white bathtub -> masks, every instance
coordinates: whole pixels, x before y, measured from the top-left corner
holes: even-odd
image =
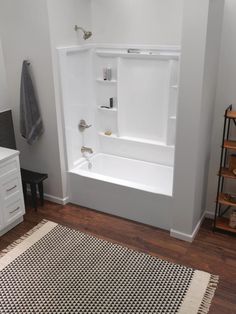
[[[74,169],[69,172],[70,194],[70,202],[86,207],[95,209],[104,212],[133,220],[158,227],[163,229],[170,230],[171,220],[171,213],[170,211],[172,199],[173,168],[157,164],[100,153],[91,157],[92,168],[88,169],[88,162],[83,159]]]
[[[172,196],[173,180],[173,168],[171,167],[160,165],[153,163],[120,157],[117,156],[99,153],[90,158],[92,166],[90,170],[88,166],[88,161],[83,161],[74,169],[71,172],[82,176],[104,181],[149,192],[170,196]]]

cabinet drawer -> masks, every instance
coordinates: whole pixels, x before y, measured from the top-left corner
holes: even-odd
[[[21,181],[20,177],[18,173],[13,174],[15,175],[8,176],[3,182],[2,187],[3,197],[5,200],[12,196],[14,194],[20,191],[21,191]]]
[[[5,222],[7,225],[12,223],[13,222],[18,218],[22,216],[25,212],[24,203],[21,193],[17,193],[14,197],[9,198],[9,200],[5,202],[4,217],[5,215]]]
[[[14,158],[14,159],[8,161],[2,164],[0,164],[0,177],[9,173],[16,172],[18,168],[18,158]]]

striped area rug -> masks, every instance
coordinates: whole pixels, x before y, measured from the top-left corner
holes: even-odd
[[[208,312],[218,281],[218,277],[205,272],[199,271],[162,260],[80,232],[49,221],[44,221],[1,253],[0,262],[0,313],[109,313],[159,313],[200,314]]]

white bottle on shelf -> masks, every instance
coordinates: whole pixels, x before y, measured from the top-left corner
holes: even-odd
[[[112,68],[109,66],[108,65],[107,72],[107,80],[110,81],[112,80]]]

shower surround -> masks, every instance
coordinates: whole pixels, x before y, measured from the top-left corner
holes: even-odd
[[[170,212],[173,189],[173,175],[175,144],[175,138],[180,50],[178,47],[99,45],[90,44],[81,46],[61,48],[57,49],[59,54],[63,105],[64,122],[70,198],[71,202],[169,230],[171,226]],[[78,126],[81,120],[92,126],[82,131]],[[112,73],[109,79],[103,78],[107,69]],[[88,152],[84,152],[84,147],[88,148]],[[112,107],[109,106],[112,98]]]

